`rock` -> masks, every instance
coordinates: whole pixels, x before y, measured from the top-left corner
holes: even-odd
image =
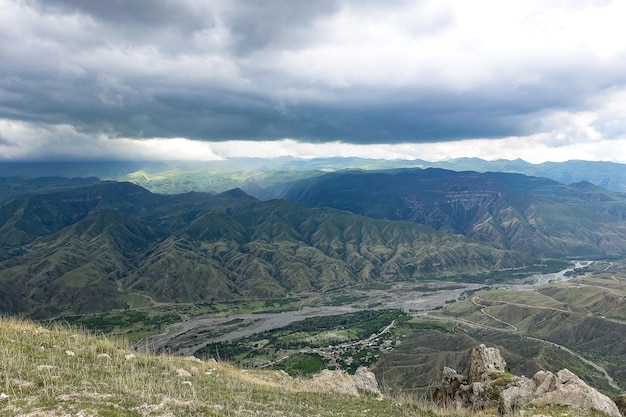
[[[379,389],[377,380],[373,372],[369,371],[366,367],[360,366],[356,371],[352,378],[357,389],[362,391],[371,393],[376,395],[379,397],[383,397]]]
[[[191,377],[192,375],[190,372],[182,368],[177,368],[179,369],[176,369],[177,376],[182,377]]]
[[[3,401],[8,399],[9,397],[6,393],[2,392],[1,394],[0,392],[0,401]]]
[[[278,375],[279,375],[284,378],[289,379],[291,379],[291,376],[285,371],[281,369],[276,371]]]
[[[311,385],[320,388],[324,388],[329,391],[354,396],[359,396],[358,391],[352,379],[348,373],[344,371],[333,371],[324,369],[319,373],[313,376],[311,380]]]
[[[435,390],[433,394],[433,400],[438,404],[446,408],[461,409],[467,404],[464,398],[463,400],[461,393],[465,391],[460,388],[466,384],[466,380],[464,376],[459,374],[453,369],[448,367],[444,367],[442,375],[442,381],[438,387]]]
[[[550,390],[540,395],[537,395],[531,403],[535,405],[566,405],[578,408],[592,410],[597,410],[615,417],[620,417],[621,415],[617,405],[607,396],[590,387],[581,379],[566,368],[556,373],[556,380],[554,386],[555,390]]]
[[[480,344],[477,348],[473,349],[471,354],[468,375],[468,383],[479,382],[483,382],[492,379],[496,376],[506,372],[506,363],[497,348],[487,348],[484,344]]]
[[[380,398],[382,398],[375,375],[365,367],[359,367],[354,375],[350,375],[346,372],[337,370],[333,371],[329,370],[323,370],[319,373],[313,376],[309,385],[314,388],[320,388],[325,390],[353,396],[359,396],[359,390],[377,395]]]
[[[128,354],[127,355],[126,353],[125,358],[127,361],[135,359],[137,357],[132,353]]]
[[[501,414],[508,415],[519,409],[526,407],[534,397],[538,385],[535,380],[527,378],[517,378],[512,384],[512,385],[500,391],[498,399],[498,408]]]
[[[545,371],[538,371],[533,377],[536,387],[534,394],[535,396],[539,396],[556,389],[556,377],[553,373]]]
[[[450,368],[444,368],[441,383],[434,391],[433,400],[440,405],[457,409],[465,408],[475,410],[497,407],[502,414],[508,414],[522,409],[529,405],[562,405],[603,412],[614,417],[621,416],[618,407],[611,399],[589,386],[577,376],[565,368],[556,374],[545,371],[539,371],[532,378],[518,377],[505,372],[506,364],[497,349],[480,345],[472,351],[469,370],[467,378]]]
[[[505,372],[506,364],[497,348],[487,348],[483,343],[471,351],[469,371],[467,377],[459,374],[453,369],[444,367],[442,382],[436,389],[433,395],[433,400],[440,405],[458,410],[465,408],[476,410],[491,408],[498,408],[499,389],[493,389],[500,386],[505,382],[510,382]]]
[[[70,357],[74,357],[75,355],[75,353],[74,352],[70,350],[66,350],[65,353],[66,355]]]

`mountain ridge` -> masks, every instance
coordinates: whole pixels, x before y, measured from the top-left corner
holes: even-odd
[[[507,249],[514,249],[533,256],[623,255],[626,249],[626,230],[623,222],[626,206],[626,199],[622,196],[585,183],[568,186],[549,179],[508,173],[481,173],[469,171],[458,172],[436,168],[419,169],[415,168],[384,171],[341,171],[294,182],[278,196],[307,206],[336,208],[375,218],[416,222],[450,233],[457,233]]]
[[[143,295],[162,302],[206,302],[229,299],[283,297],[292,292],[323,291],[349,283],[396,279],[420,279],[464,272],[486,272],[494,268],[517,268],[530,260],[514,252],[498,249],[463,237],[444,234],[421,225],[378,220],[330,209],[307,208],[285,200],[261,202],[237,189],[215,196],[199,193],[168,196],[154,194],[132,183],[107,182],[89,187],[50,193],[8,201],[1,206],[2,217],[0,247],[8,253],[8,258],[0,263],[0,281],[4,287],[0,306],[9,311],[23,308],[35,317],[42,318],[68,313],[89,313],[126,307],[130,294]]]

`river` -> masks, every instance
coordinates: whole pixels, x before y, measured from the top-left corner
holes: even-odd
[[[367,309],[368,302],[361,305],[323,305],[312,307],[304,307],[298,310],[276,313],[239,314],[226,317],[193,319],[169,326],[164,333],[140,340],[134,347],[139,350],[152,351],[168,351],[181,355],[190,355],[209,344],[235,340],[286,326],[292,323],[311,317],[337,315],[360,311]],[[456,284],[457,288],[436,290],[428,292],[414,291],[409,287],[405,290],[392,292],[381,290],[369,292],[370,301],[377,301],[375,309],[399,309],[407,312],[426,311],[442,307],[452,300],[457,300],[463,292],[481,287],[479,284]],[[532,277],[532,282],[525,284],[506,286],[514,290],[524,290],[533,289],[551,282],[568,280],[567,272],[590,265],[592,261],[579,261],[572,267],[553,274],[536,275]]]
[[[213,343],[230,341],[286,326],[292,323],[311,317],[337,315],[361,311],[368,309],[366,302],[361,305],[325,305],[310,307],[304,307],[298,310],[276,313],[237,314],[226,317],[193,319],[169,326],[164,333],[140,340],[135,346],[138,351],[162,351],[166,350],[181,355],[190,355],[207,345]],[[430,310],[441,307],[451,300],[457,300],[465,290],[480,288],[478,284],[462,284],[453,289],[442,289],[425,293],[418,291],[400,291],[380,297],[381,301],[376,303],[375,309],[398,309],[408,312]],[[383,291],[372,291],[372,298],[377,300],[377,294]]]

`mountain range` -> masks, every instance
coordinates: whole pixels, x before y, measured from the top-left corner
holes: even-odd
[[[520,266],[530,261],[525,255],[459,236],[436,231],[429,227],[413,223],[374,219],[334,209],[310,208],[284,200],[260,201],[239,190],[213,195],[198,193],[159,196],[131,183],[103,182],[87,186],[77,179],[77,187],[9,198],[0,207],[0,310],[22,312],[37,318],[51,317],[69,313],[89,313],[126,308],[137,295],[159,302],[209,302],[217,300],[279,298],[288,294],[327,290],[349,284],[384,280],[417,279],[462,273],[475,273]]]
[[[153,302],[210,302],[220,300],[283,298],[288,295],[325,291],[357,283],[402,280],[431,279],[521,267],[547,257],[618,257],[626,253],[626,197],[586,182],[565,184],[545,178],[498,172],[455,171],[436,168],[403,168],[387,170],[343,170],[284,181],[256,191],[265,198],[261,201],[238,188],[218,194],[191,192],[179,194],[157,194],[133,183],[84,178],[42,177],[0,177],[0,310],[27,313],[39,318],[65,314],[98,312],[127,308],[138,296]]]
[[[626,193],[626,165],[611,162],[578,160],[533,164],[520,159],[487,161],[477,158],[463,158],[433,162],[418,159],[410,160],[390,160],[349,157],[337,157],[306,159],[285,156],[276,158],[237,158],[214,161],[90,161],[46,162],[0,162],[0,184],[3,177],[15,177],[30,178],[59,176],[66,177],[97,177],[102,179],[133,182],[156,193],[173,194],[190,191],[218,193],[238,187],[261,200],[265,188],[327,173],[346,169],[383,170],[406,168],[440,168],[455,171],[498,172],[515,173],[552,179],[567,185],[585,181],[613,192]]]
[[[611,192],[586,182],[567,185],[545,178],[526,176],[520,174],[466,171],[460,172],[433,168],[374,171],[347,170],[335,172],[294,182],[267,191],[272,197],[283,198],[308,206],[331,207],[375,218],[413,222],[426,225],[443,232],[462,234],[473,239],[489,243],[499,248],[513,250],[532,256],[621,256],[626,248],[626,200],[623,195]]]

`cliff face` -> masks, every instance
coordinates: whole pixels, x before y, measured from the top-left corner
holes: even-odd
[[[308,206],[332,207],[375,218],[401,220],[423,224],[440,231],[464,235],[506,249],[513,249],[532,256],[569,256],[596,254],[622,254],[626,248],[626,229],[623,224],[626,202],[622,195],[614,194],[588,184],[564,185],[548,179],[501,173],[456,172],[437,169],[406,169],[380,172],[336,172],[295,183],[279,196]]]
[[[450,368],[444,368],[442,384],[434,392],[434,399],[439,405],[460,409],[466,408],[473,410],[496,408],[504,415],[529,406],[564,405],[582,409],[600,411],[615,417],[620,417],[620,412],[616,404],[608,397],[589,386],[571,371],[564,369],[555,374],[544,371],[537,372],[532,378],[518,377],[506,372],[506,363],[497,348],[488,348],[484,345],[480,345],[472,351],[467,378]]]

